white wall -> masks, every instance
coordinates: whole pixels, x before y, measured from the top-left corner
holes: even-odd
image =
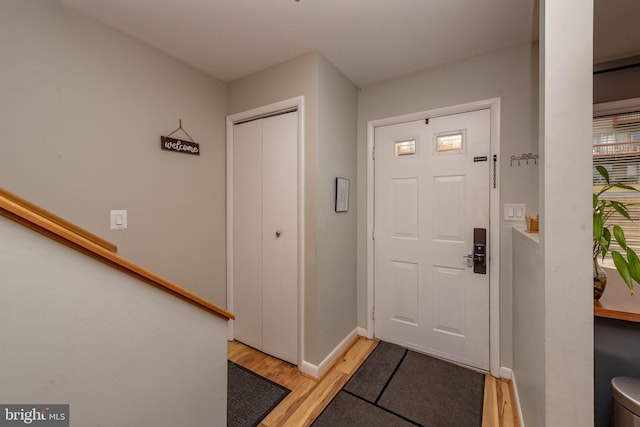
[[[48,403],[70,404],[71,426],[226,426],[227,367],[226,354],[226,321],[0,216],[0,269],[2,276],[0,291],[0,335],[3,343],[0,347],[0,401],[7,404]]]
[[[543,159],[540,176],[540,196],[541,217],[540,234],[543,256],[544,279],[540,284],[545,303],[545,426],[593,425],[594,396],[593,391],[593,341],[592,246],[592,145],[586,142],[592,140],[593,82],[593,0],[570,0],[559,2],[541,0],[540,19],[541,48],[540,59],[540,149]]]
[[[544,274],[542,252],[538,234],[528,234],[521,230],[515,229],[513,233],[513,344],[513,370],[523,417],[527,426],[543,426],[545,417],[545,323]]]
[[[0,124],[3,140],[0,161],[0,185],[118,245],[120,254],[154,272],[223,307],[226,303],[225,272],[225,139],[226,88],[224,84],[94,20],[49,0],[5,0],[0,3]],[[201,146],[201,157],[160,150],[159,138],[177,128],[179,118],[187,131]],[[129,229],[109,231],[109,213],[111,209],[128,209]]]
[[[364,88],[359,92],[358,107],[358,325],[366,328],[367,298],[366,204],[367,148],[366,137],[367,121],[498,97],[501,99],[501,150],[500,169],[501,203],[525,203],[530,212],[537,213],[537,166],[510,167],[510,156],[526,153],[537,153],[537,45],[525,44],[462,60]],[[500,296],[501,366],[512,366],[511,341],[512,332],[511,291],[510,275],[501,271]],[[501,239],[500,265],[506,268],[510,259],[510,245],[504,245],[511,240],[509,234],[507,239]],[[510,231],[510,224],[502,224],[503,228]]]

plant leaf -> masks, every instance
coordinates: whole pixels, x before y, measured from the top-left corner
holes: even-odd
[[[611,201],[611,206],[621,215],[629,220],[633,221],[632,220],[629,214],[627,207],[622,203],[615,201]]]
[[[603,261],[605,257],[609,250],[610,245],[611,237],[610,231],[606,228],[605,227],[602,238],[597,242],[600,244],[601,252]]]
[[[609,248],[604,246],[604,243],[600,242],[600,251],[602,256],[602,260],[603,262],[608,252]]]
[[[620,253],[616,251],[612,251],[612,257],[616,268],[620,275],[627,285],[632,291],[633,285],[627,261],[624,258]]]
[[[628,265],[631,277],[638,283],[640,283],[640,260],[634,250],[630,248],[627,248],[627,253]],[[630,290],[633,292],[633,289]]]
[[[626,239],[624,233],[624,232],[620,226],[614,224],[613,229],[613,233],[616,240],[621,247],[622,249],[627,250]]]
[[[603,217],[601,213],[600,214],[594,213],[593,222],[593,233],[596,240],[600,240],[603,236],[603,231],[604,221]]]
[[[596,169],[599,173],[605,180],[608,185],[610,182],[609,174],[606,168],[600,165],[598,165],[594,167],[596,168]]]
[[[639,190],[633,187],[626,185],[622,183],[616,183],[612,185],[615,187],[638,192]]]
[[[593,209],[595,210],[597,206],[598,202],[598,194],[597,196],[594,192],[593,197]]]

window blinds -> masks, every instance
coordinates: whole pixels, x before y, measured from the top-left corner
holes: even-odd
[[[593,164],[603,166],[607,169],[612,183],[620,182],[640,190],[640,111],[593,118]],[[629,205],[629,210],[633,221],[629,221],[618,214],[610,218],[609,222],[619,224],[625,231],[628,245],[636,250],[640,250],[640,192],[636,193],[626,190],[615,189],[603,195],[607,198],[618,200]],[[593,180],[594,192],[600,191],[604,182],[594,167],[593,174]],[[604,264],[608,266],[614,266],[608,254]],[[616,243],[612,240],[611,249],[620,250]]]

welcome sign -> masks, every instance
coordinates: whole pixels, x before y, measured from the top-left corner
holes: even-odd
[[[161,148],[164,150],[179,152],[194,155],[200,155],[200,151],[199,144],[194,142],[188,141],[162,136],[161,137]]]

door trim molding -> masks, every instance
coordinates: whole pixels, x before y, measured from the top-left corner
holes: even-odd
[[[298,356],[297,361],[298,369],[302,369],[304,358],[304,264],[305,257],[304,211],[304,96],[299,96],[239,113],[228,115],[226,119],[226,205],[226,254],[227,258],[226,269],[227,311],[232,312],[234,308],[233,275],[234,258],[233,253],[234,228],[233,195],[234,184],[233,179],[233,156],[234,124],[278,114],[284,111],[294,109],[298,111],[298,177],[297,182],[298,190],[298,205],[297,209],[298,231],[298,299],[297,303],[298,323]],[[234,321],[228,321],[228,340],[234,340]]]
[[[427,117],[435,117],[486,109],[490,109],[490,145],[491,164],[493,168],[493,156],[496,155],[498,159],[495,180],[495,189],[490,182],[490,224],[489,243],[490,247],[489,270],[490,289],[489,332],[490,374],[500,378],[500,305],[499,291],[500,227],[500,106],[500,98],[492,98],[485,100],[440,108],[370,121],[367,124],[367,338],[374,338],[375,328],[373,316],[374,302],[374,243],[373,239],[374,213],[374,161],[373,157],[374,131],[376,127],[423,119]]]

